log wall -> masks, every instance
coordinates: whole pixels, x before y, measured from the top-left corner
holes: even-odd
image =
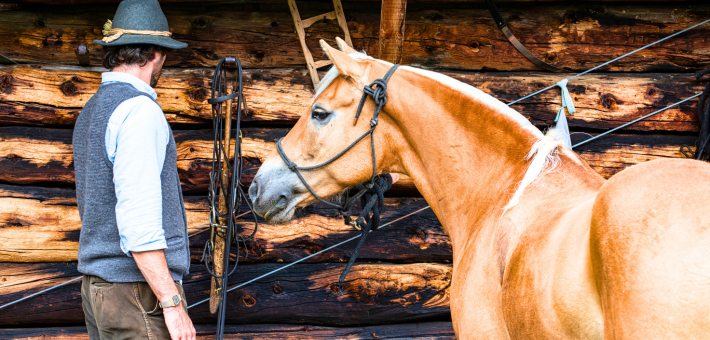
[[[22,0],[0,12],[0,53],[20,63],[0,67],[0,305],[80,275],[76,270],[76,254],[81,225],[75,200],[71,138],[73,125],[84,104],[95,92],[101,80],[101,49],[90,41],[99,38],[102,24],[113,15],[118,0]],[[184,192],[191,243],[192,269],[184,284],[190,303],[208,296],[209,279],[199,263],[208,234],[206,194],[212,149],[211,110],[207,102],[213,68],[222,56],[239,56],[244,66],[244,87],[248,108],[244,121],[244,153],[248,166],[244,183],[248,186],[261,163],[311,103],[312,87],[286,1],[161,0],[175,37],[191,45],[169,56],[157,90],[158,101],[174,131],[178,149],[178,169]],[[448,312],[448,294],[452,256],[451,244],[436,216],[429,209],[371,234],[342,291],[333,285],[355,245],[348,244],[229,294],[228,338],[412,338],[453,339]],[[535,54],[548,63],[571,70],[569,75],[543,73],[518,53],[495,26],[482,1],[442,0],[408,1],[401,64],[435,70],[476,87],[507,103],[710,17],[710,5],[697,1],[629,1],[619,4],[603,1],[574,4],[553,0],[545,2],[501,1],[499,6],[512,31]],[[694,72],[710,66],[710,28],[707,24],[591,74],[570,81],[569,89],[579,112],[568,118],[575,142],[630,121],[702,91],[707,81],[695,81]],[[697,101],[691,101],[575,150],[598,172],[607,178],[629,166],[663,157],[682,157],[679,147],[694,143],[698,129]],[[241,249],[248,254],[229,282],[240,283],[357,234],[330,210],[318,205],[307,209],[286,226],[262,223],[255,237]],[[86,338],[77,282],[5,309],[0,309],[0,338],[47,339]],[[342,1],[354,47],[371,55],[377,55],[380,0]],[[551,125],[561,101],[556,88],[513,106],[541,130]],[[389,221],[427,206],[409,179],[405,178],[389,193],[384,221]],[[335,20],[324,20],[308,28],[308,44],[316,59],[324,58],[316,42],[322,38],[332,42],[340,30]],[[212,337],[215,319],[203,305],[189,310],[201,338]],[[303,18],[333,10],[331,1],[298,1]],[[88,46],[90,66],[80,66],[74,51],[81,44]],[[243,228],[251,228],[251,217],[244,217]]]

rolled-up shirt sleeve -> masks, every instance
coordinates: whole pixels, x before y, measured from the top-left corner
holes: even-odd
[[[168,127],[162,111],[158,105],[146,97],[140,96],[123,102],[116,110],[123,109],[125,118],[120,123],[115,136],[116,140],[115,154],[108,157],[113,160],[115,192],[117,197],[116,216],[121,242],[121,248],[129,257],[131,252],[149,251],[167,248],[162,221],[162,202],[161,175],[169,136]]]

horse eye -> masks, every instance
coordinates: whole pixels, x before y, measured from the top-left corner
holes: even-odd
[[[329,116],[330,112],[329,112],[324,109],[319,107],[315,107],[312,111],[312,117],[319,120],[323,120],[327,118]]]

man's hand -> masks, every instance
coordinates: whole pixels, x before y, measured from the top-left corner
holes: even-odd
[[[172,340],[196,340],[196,331],[190,319],[182,305],[166,308],[163,309],[164,318]]]
[[[140,252],[131,252],[141,272],[160,303],[166,301],[179,294],[177,287],[170,274],[165,257],[164,250],[156,250]],[[180,305],[163,309],[163,313],[167,327],[171,336],[172,340],[196,340],[196,332],[192,323],[183,305],[183,300]]]

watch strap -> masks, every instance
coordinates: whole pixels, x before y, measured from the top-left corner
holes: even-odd
[[[166,308],[178,306],[182,300],[181,294],[180,296],[179,294],[174,296],[168,300],[163,302],[160,302],[159,304],[161,308]]]

